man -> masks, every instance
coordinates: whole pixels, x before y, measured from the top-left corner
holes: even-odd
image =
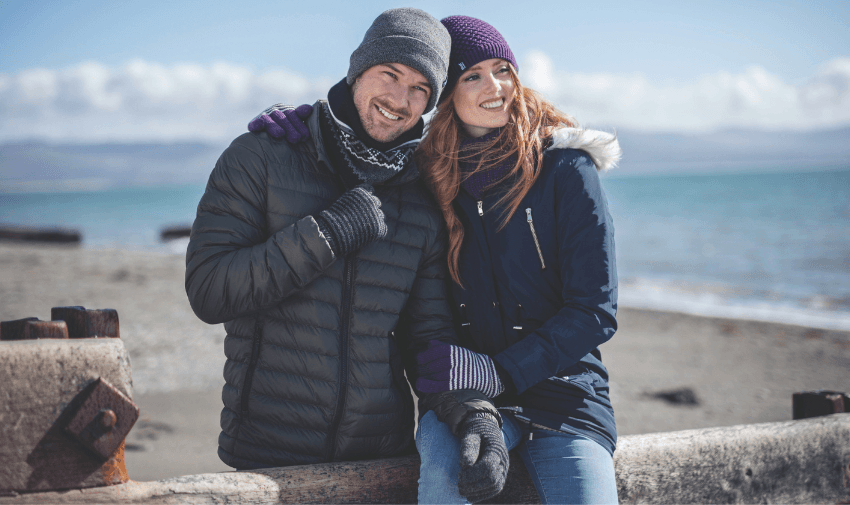
[[[307,122],[310,140],[296,144],[276,140],[263,133],[248,133],[237,138],[219,159],[200,202],[187,253],[186,288],[194,312],[207,323],[225,322],[225,380],[218,454],[227,465],[242,469],[386,457],[413,450],[413,405],[402,361],[414,379],[418,374],[412,354],[432,340],[456,342],[445,294],[445,240],[440,212],[419,177],[411,158],[423,131],[422,114],[432,109],[446,80],[451,38],[440,22],[422,11],[408,8],[388,10],[376,19],[353,54],[347,77],[328,92],[328,101],[317,101]],[[498,414],[484,395],[471,389],[444,395],[423,395],[421,408],[453,420],[460,436],[481,439],[482,455],[502,441],[486,441],[480,434],[482,424],[500,422]],[[502,488],[507,462],[496,468],[491,456],[473,484]]]

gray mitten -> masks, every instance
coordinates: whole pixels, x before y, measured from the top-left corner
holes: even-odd
[[[464,421],[460,428],[461,450],[460,469],[458,484],[459,493],[474,503],[482,501],[494,496],[501,492],[504,486],[509,466],[509,457],[500,426],[496,418],[492,414],[479,412],[472,414]]]
[[[362,184],[346,192],[327,209],[319,213],[315,218],[320,230],[325,237],[334,253],[337,257],[346,255],[373,241],[383,238],[387,232],[387,228],[379,199],[373,195],[373,189],[370,185]]]

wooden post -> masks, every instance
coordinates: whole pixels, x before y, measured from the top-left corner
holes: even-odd
[[[63,320],[68,323],[69,338],[120,338],[119,323],[117,311],[113,309],[87,309],[81,306],[69,306],[65,307],[52,307],[51,312],[51,320]]]
[[[31,317],[18,320],[0,322],[0,340],[10,341],[15,340],[54,339],[68,339],[68,327],[64,321],[41,321],[37,318]]]

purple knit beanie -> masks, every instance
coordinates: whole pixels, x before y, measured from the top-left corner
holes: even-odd
[[[483,61],[494,58],[500,58],[510,62],[518,73],[518,65],[513,53],[502,35],[491,25],[479,19],[467,16],[458,15],[444,18],[440,21],[447,29],[451,37],[451,52],[446,86],[441,94],[440,102],[451,93],[459,78],[465,70]]]

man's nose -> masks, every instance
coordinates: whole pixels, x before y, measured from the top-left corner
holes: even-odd
[[[406,109],[410,100],[410,95],[411,91],[408,86],[397,84],[390,95],[394,101],[393,105],[401,109]]]

